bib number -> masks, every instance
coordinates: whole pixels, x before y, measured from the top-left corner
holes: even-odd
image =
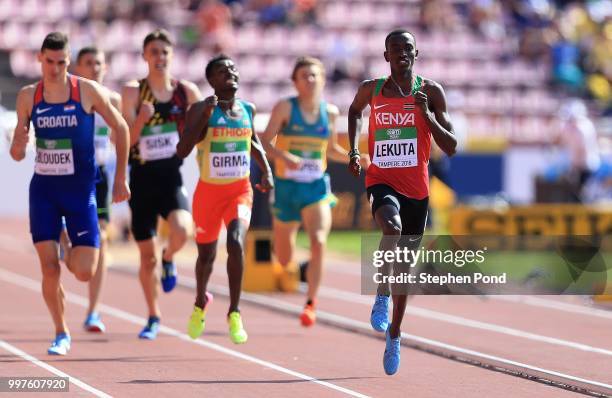
[[[175,123],[166,123],[166,124],[154,126],[146,126],[143,128],[139,142],[139,146],[140,156],[143,160],[148,161],[167,159],[173,157],[176,152],[176,146],[179,140],[177,128]]]
[[[371,162],[380,168],[390,168],[415,167],[418,165],[416,128],[411,127],[407,128],[399,128],[380,129],[375,132],[374,154]]]
[[[104,165],[107,161],[110,153],[110,144],[109,131],[108,127],[100,127],[96,129],[96,133],[94,137],[95,154],[96,164],[100,165]]]
[[[291,151],[291,152],[302,158],[302,164],[300,168],[294,170],[286,169],[285,176],[290,179],[300,182],[311,182],[323,177],[323,162],[321,158],[321,152]]]
[[[74,160],[71,139],[60,139],[56,140],[36,139],[36,146],[35,173],[41,175],[74,175]]]
[[[212,142],[210,150],[209,163],[210,177],[218,179],[240,179],[248,176],[250,171],[250,157],[248,143],[247,141],[229,141],[225,142]]]

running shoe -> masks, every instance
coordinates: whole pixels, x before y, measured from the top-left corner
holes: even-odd
[[[372,326],[374,330],[381,332],[385,332],[388,328],[389,324],[388,314],[389,310],[390,296],[377,294],[375,300],[371,313],[370,321]]]
[[[400,365],[400,343],[401,337],[399,336],[396,338],[391,338],[390,335],[389,329],[387,329],[386,334],[386,346],[385,351],[383,357],[383,366],[386,374],[391,375],[395,374],[398,370]]]
[[[150,316],[148,320],[147,324],[140,333],[139,336],[140,339],[154,340],[157,336],[160,324],[160,318],[154,316]]]
[[[305,305],[304,309],[300,316],[300,320],[303,327],[309,327],[315,324],[316,320],[316,315],[314,307],[314,305],[310,304],[306,304],[308,305]]]
[[[84,329],[89,332],[100,333],[105,333],[105,324],[101,321],[101,317],[99,313],[95,312],[92,312],[88,314],[84,323]]]
[[[173,261],[168,262],[163,259],[164,252],[162,252],[162,267],[161,282],[163,291],[167,293],[173,290],[176,285],[177,281],[177,270],[176,266]]]
[[[193,339],[197,339],[201,335],[204,330],[205,326],[205,319],[208,306],[213,302],[213,296],[210,292],[206,292],[207,301],[203,309],[195,305],[188,324],[188,335]]]
[[[236,344],[242,344],[247,342],[248,335],[243,326],[240,312],[235,311],[230,313],[228,318],[229,328],[229,333],[231,341]]]
[[[63,356],[67,354],[70,349],[71,345],[71,337],[65,333],[61,333],[56,335],[55,339],[52,343],[48,350],[48,355],[61,355]]]

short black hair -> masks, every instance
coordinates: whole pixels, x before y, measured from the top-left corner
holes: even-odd
[[[411,32],[407,30],[403,29],[395,29],[388,34],[385,39],[385,48],[387,48],[389,40],[394,36],[402,35],[405,34],[409,34],[413,39],[416,47],[416,39],[415,35]]]
[[[208,80],[212,74],[212,70],[216,63],[218,63],[222,61],[228,60],[232,61],[231,57],[225,54],[219,54],[211,59],[207,64],[205,70],[205,75]]]
[[[79,62],[82,57],[88,54],[92,54],[97,55],[97,54],[103,52],[100,50],[95,46],[86,46],[81,49],[78,53],[77,58],[77,63]]]
[[[164,42],[173,47],[173,43],[170,39],[170,35],[168,31],[164,29],[157,29],[152,32],[148,34],[145,38],[143,42],[143,49],[151,42],[157,40],[159,40]]]
[[[46,49],[53,50],[65,50],[68,46],[68,39],[67,35],[61,32],[55,31],[57,32],[52,32],[48,34],[43,41],[41,48],[41,52]]]

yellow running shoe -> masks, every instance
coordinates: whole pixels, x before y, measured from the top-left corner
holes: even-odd
[[[248,335],[243,326],[240,312],[235,311],[230,313],[228,318],[229,328],[229,333],[231,341],[236,344],[242,344],[246,342],[248,338]]]
[[[188,335],[193,339],[197,339],[201,335],[204,330],[205,326],[205,319],[208,305],[213,302],[213,296],[208,292],[206,292],[207,301],[205,307],[201,308],[195,305],[188,324]]]

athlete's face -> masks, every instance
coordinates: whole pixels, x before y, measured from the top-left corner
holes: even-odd
[[[414,38],[413,36],[407,33],[392,35],[387,42],[386,50],[384,54],[386,61],[390,63],[392,70],[406,70],[411,69],[418,55]]]
[[[170,63],[171,62],[173,53],[172,46],[161,40],[154,40],[149,42],[144,49],[143,56],[148,65],[150,72],[154,71],[163,73],[168,71]]]
[[[296,72],[294,79],[294,84],[297,91],[300,96],[312,96],[319,95],[323,89],[325,82],[325,77],[323,72],[318,65],[306,65],[299,68]]]
[[[41,70],[43,78],[49,80],[61,80],[65,78],[70,61],[69,58],[69,49],[66,48],[62,50],[55,50],[45,49],[38,54],[38,59],[41,64]]]
[[[102,83],[107,70],[107,66],[105,62],[105,57],[103,52],[99,52],[95,53],[87,53],[81,56],[77,63],[77,66],[75,72],[79,75],[88,79],[93,80],[99,83]]]
[[[239,86],[239,74],[233,61],[231,60],[223,60],[214,64],[211,75],[208,81],[215,91],[221,91],[230,89],[237,90]]]

